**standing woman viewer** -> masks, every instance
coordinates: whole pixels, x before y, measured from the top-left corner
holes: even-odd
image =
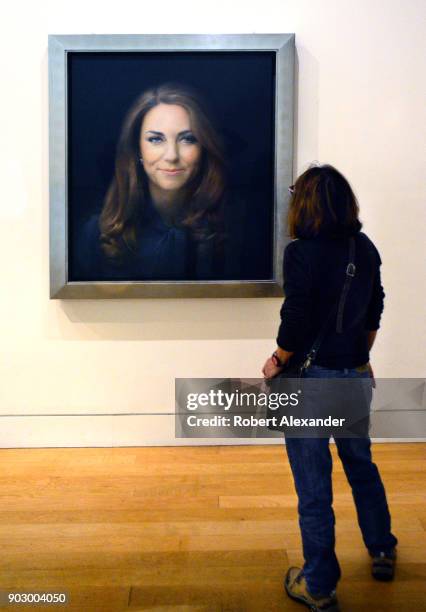
[[[288,365],[303,363],[342,291],[351,250],[355,269],[343,311],[333,318],[312,363],[303,374],[307,378],[373,378],[368,356],[379,328],[384,296],[380,275],[381,258],[373,243],[361,230],[357,200],[347,180],[333,166],[326,165],[308,168],[290,189],[292,195],[288,216],[289,235],[294,239],[286,248],[284,255],[284,292],[286,297],[281,310],[281,323],[278,333],[276,350],[263,367],[264,378],[274,378]],[[286,447],[298,497],[299,520],[305,562],[303,568],[289,568],[284,584],[288,595],[313,610],[338,610],[335,589],[341,573],[335,552],[334,515],[332,504],[332,460],[329,448],[329,438],[286,438]],[[377,467],[372,461],[370,438],[366,436],[359,438],[336,438],[335,443],[352,491],[363,539],[372,560],[372,576],[378,580],[393,580],[397,539],[391,532],[391,521],[384,488]]]

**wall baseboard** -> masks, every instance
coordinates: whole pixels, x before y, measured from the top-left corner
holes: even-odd
[[[170,414],[118,415],[95,414],[85,415],[6,415],[1,416],[0,439],[0,448],[92,447],[173,446],[236,445],[250,445],[283,444],[283,435],[276,431],[276,437],[266,438],[175,438],[175,416]],[[425,442],[426,438],[405,435],[402,421],[399,425],[394,420],[391,431],[400,433],[400,437],[374,437],[374,429],[371,434],[374,442]],[[421,431],[420,422],[416,429],[416,422],[410,420],[410,431]],[[425,417],[422,412],[415,416],[420,420]],[[403,420],[405,416],[400,414],[399,420]]]

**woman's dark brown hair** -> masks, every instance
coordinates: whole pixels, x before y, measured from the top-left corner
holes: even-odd
[[[114,177],[106,195],[99,222],[102,249],[107,256],[113,259],[120,259],[126,244],[132,251],[143,234],[141,223],[143,209],[149,196],[148,181],[140,159],[140,133],[143,120],[148,111],[161,103],[179,105],[186,109],[190,117],[192,130],[202,149],[201,165],[198,174],[188,187],[188,197],[182,225],[189,229],[194,240],[201,241],[220,235],[222,219],[222,202],[225,189],[225,167],[224,156],[220,139],[207,114],[200,103],[198,95],[188,88],[177,84],[164,84],[144,92],[135,102],[125,118],[117,149]]]
[[[292,238],[313,238],[320,235],[338,236],[343,235],[353,235],[360,231],[362,225],[358,218],[359,210],[357,200],[348,182],[343,175],[330,165],[324,165],[310,168],[300,175],[294,186],[294,191],[290,202],[287,221],[289,233]]]

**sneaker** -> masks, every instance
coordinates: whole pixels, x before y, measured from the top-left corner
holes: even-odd
[[[373,578],[379,581],[392,581],[394,577],[395,570],[396,556],[396,549],[394,549],[389,553],[381,552],[377,555],[370,555],[373,557],[372,562],[372,566],[371,571]]]
[[[310,594],[307,588],[306,580],[301,569],[297,567],[290,567],[286,575],[285,581],[284,585],[288,596],[293,599],[305,605],[310,608],[311,612],[318,612],[322,611],[333,612],[339,612],[338,602],[334,591],[328,595],[315,595]]]

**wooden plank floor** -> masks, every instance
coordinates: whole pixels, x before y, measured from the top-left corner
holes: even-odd
[[[296,611],[306,609],[285,597],[281,583],[288,564],[302,564],[302,558],[295,497],[291,474],[283,446],[207,446],[94,449],[0,449],[0,590],[69,592],[70,605],[48,609],[82,612],[113,611],[226,612]],[[373,454],[383,476],[392,513],[394,531],[399,539],[397,577],[393,584],[379,584],[370,578],[368,557],[361,540],[349,488],[333,447],[337,551],[343,574],[338,591],[342,612],[385,612],[426,611],[426,444],[377,444]],[[41,610],[41,606],[12,607],[0,609]]]

